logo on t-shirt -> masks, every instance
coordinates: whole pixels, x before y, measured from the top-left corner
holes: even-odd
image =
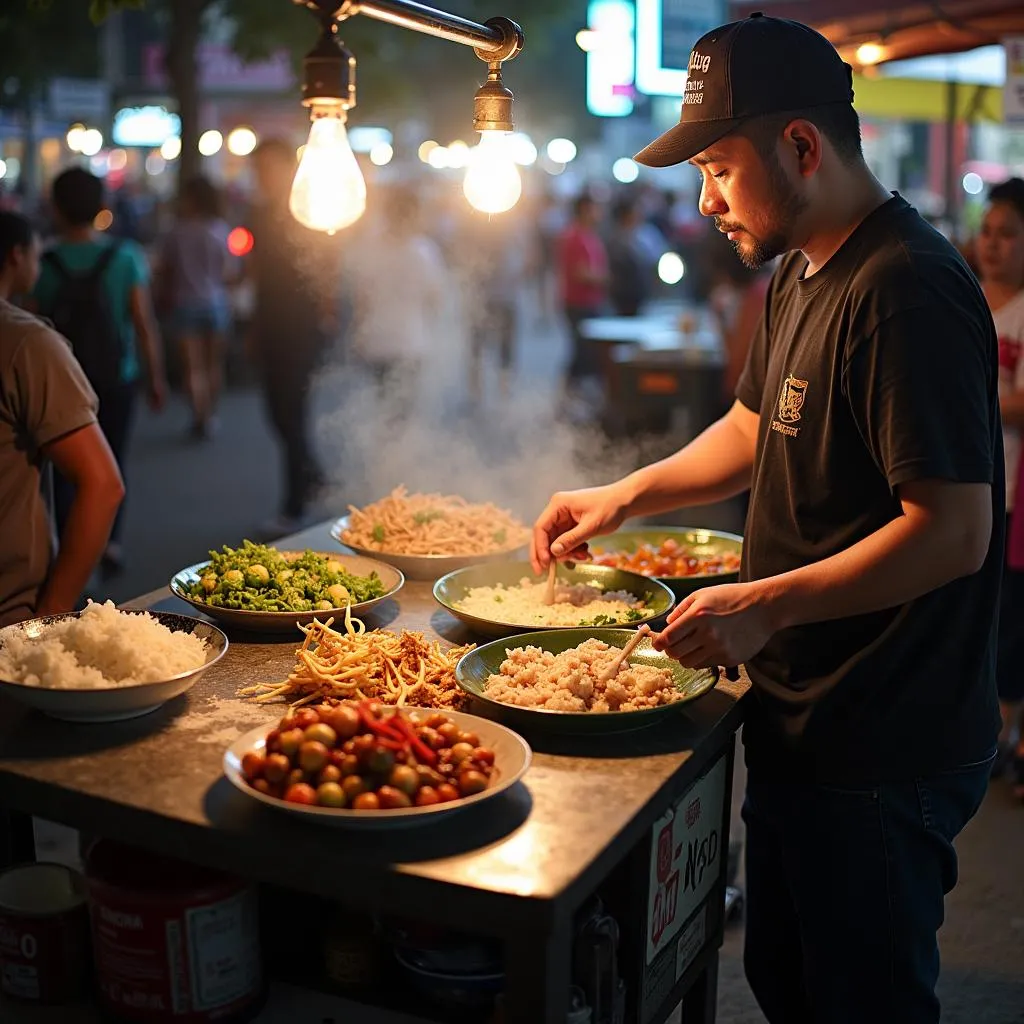
[[[798,379],[791,374],[783,380],[779,395],[777,419],[772,421],[772,429],[787,436],[796,437],[801,429],[790,425],[800,421],[808,384],[808,380]]]

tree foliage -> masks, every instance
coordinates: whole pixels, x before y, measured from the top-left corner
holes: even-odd
[[[99,71],[99,33],[90,19],[88,5],[79,0],[51,0],[47,3],[9,0],[0,5],[0,67],[4,81],[5,102],[20,106],[25,105],[56,75],[92,77]]]

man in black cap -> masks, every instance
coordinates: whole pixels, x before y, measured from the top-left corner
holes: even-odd
[[[903,200],[884,189],[864,164],[850,70],[826,39],[801,24],[757,15],[710,32],[693,47],[680,122],[636,157],[656,167],[691,161],[703,177],[700,204],[752,268],[786,252],[769,289],[761,324],[730,411],[679,453],[608,486],[556,494],[535,524],[532,557],[539,572],[554,558],[586,558],[588,538],[615,530],[627,517],[717,501],[751,488],[740,583],[701,589],[677,607],[654,643],[687,666],[744,664],[754,687],[744,731],[747,767],[747,919],[745,965],[750,983],[771,1024],[922,1024],[939,1021],[937,932],[958,867],[952,841],[982,802],[998,729],[994,676],[995,624],[1003,543],[1004,486],[997,387],[997,342],[981,291],[959,254]]]

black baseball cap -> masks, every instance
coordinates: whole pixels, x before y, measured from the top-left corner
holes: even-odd
[[[853,101],[852,71],[825,37],[808,26],[795,21],[765,16],[759,12],[706,33],[691,51],[680,122],[633,157],[640,164],[661,167],[685,162],[747,121],[760,115]]]

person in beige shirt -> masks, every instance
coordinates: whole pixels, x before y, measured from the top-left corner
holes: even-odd
[[[0,626],[37,616],[74,610],[103,551],[125,491],[120,472],[97,422],[97,398],[65,340],[44,321],[12,304],[11,298],[30,293],[39,272],[40,243],[27,219],[14,212],[0,212]],[[56,544],[47,497],[51,464],[75,484],[75,495],[60,543]]]

